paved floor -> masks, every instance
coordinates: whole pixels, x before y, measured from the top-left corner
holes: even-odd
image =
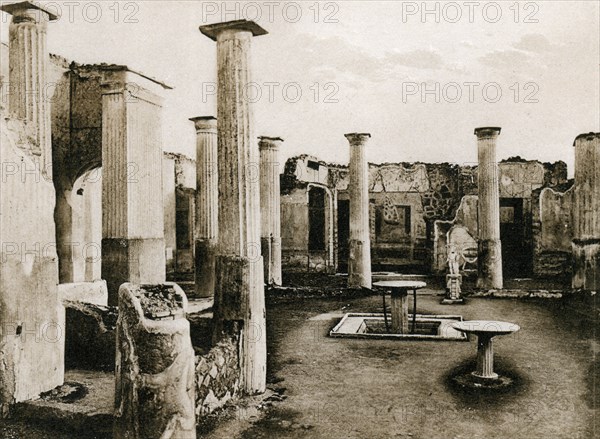
[[[513,375],[517,380],[517,387],[509,393],[493,397],[461,393],[449,385],[449,376],[456,371],[474,369],[476,342],[433,342],[333,339],[326,336],[343,311],[378,311],[381,298],[373,297],[345,301],[317,300],[283,303],[269,307],[269,380],[286,389],[287,399],[274,405],[263,420],[247,427],[234,437],[251,438],[347,438],[514,439],[578,439],[600,437],[600,392],[600,365],[596,356],[600,346],[595,335],[595,325],[578,314],[561,306],[559,301],[531,302],[508,300],[471,299],[467,305],[443,306],[438,303],[439,298],[424,291],[419,298],[419,313],[461,313],[465,319],[493,319],[514,322],[521,326],[521,332],[498,338],[495,343],[497,371]],[[219,438],[228,426],[212,431],[211,438]]]
[[[449,385],[449,378],[454,372],[474,369],[475,342],[434,342],[334,339],[327,337],[328,332],[345,312],[379,312],[381,305],[380,296],[342,300],[320,299],[284,301],[268,306],[269,383],[284,391],[285,399],[272,405],[263,417],[241,409],[233,419],[218,424],[206,437],[211,439],[224,438],[307,438],[348,439],[352,438],[503,439],[592,439],[600,435],[600,346],[597,336],[598,323],[556,301],[529,302],[514,300],[471,299],[466,305],[442,306],[432,290],[425,290],[419,293],[418,308],[419,313],[446,314],[462,314],[465,319],[496,319],[518,323],[522,329],[518,333],[498,338],[495,343],[497,372],[510,374],[517,379],[517,385],[511,392],[493,397],[462,393]],[[0,422],[0,438],[31,439],[62,439],[95,437],[64,434],[19,423]]]

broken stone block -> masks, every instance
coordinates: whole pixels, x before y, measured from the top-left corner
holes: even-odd
[[[116,334],[115,330],[118,315],[118,311],[116,307],[101,306],[82,302],[64,301],[66,312],[65,364],[69,368],[110,371],[114,370],[115,360],[115,340]]]
[[[137,285],[126,283],[119,288],[119,317],[117,323],[116,380],[114,438],[145,439],[195,438],[195,360],[190,335],[190,326],[185,317],[187,309],[187,299],[180,287],[173,283],[154,285]]]
[[[58,290],[59,296],[63,301],[82,302],[103,306],[107,306],[108,302],[108,292],[106,282],[107,281],[101,280],[90,282],[66,283],[58,285]]]

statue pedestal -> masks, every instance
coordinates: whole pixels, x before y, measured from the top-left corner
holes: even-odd
[[[440,302],[443,304],[455,304],[464,303],[464,299],[461,297],[461,293],[462,275],[458,274],[446,274],[446,297]]]

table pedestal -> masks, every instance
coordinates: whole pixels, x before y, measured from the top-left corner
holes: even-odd
[[[408,293],[407,290],[397,289],[392,289],[391,294],[391,304],[392,326],[392,333],[406,334],[409,332],[408,311],[408,301],[407,297]]]
[[[493,358],[494,354],[493,349],[493,335],[482,334],[478,334],[477,363],[477,367],[476,371],[471,373],[477,378],[484,379],[497,379],[498,375],[493,372],[494,359]]]

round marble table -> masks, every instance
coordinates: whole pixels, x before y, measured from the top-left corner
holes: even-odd
[[[413,291],[413,310],[412,331],[414,334],[416,323],[416,291],[426,286],[426,282],[416,281],[391,280],[389,281],[376,281],[372,286],[391,291],[391,304],[392,326],[392,332],[402,334],[408,333],[408,300],[407,298],[409,289]],[[383,295],[384,317],[387,328],[387,317],[385,301],[385,290]]]
[[[499,321],[473,320],[454,323],[452,327],[457,330],[462,332],[475,334],[478,338],[477,359],[477,370],[471,373],[474,377],[485,380],[493,380],[499,377],[493,370],[493,349],[492,338],[496,336],[509,334],[517,331],[521,328],[517,324]]]

